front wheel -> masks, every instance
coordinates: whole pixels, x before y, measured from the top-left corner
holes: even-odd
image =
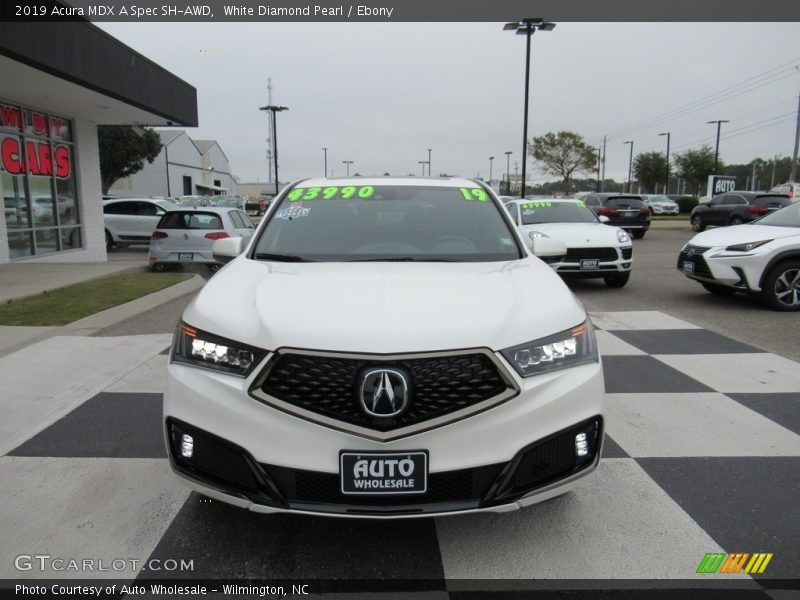
[[[775,310],[784,311],[800,311],[800,260],[788,260],[778,264],[769,272],[762,289],[762,298],[766,305]]]
[[[630,272],[621,273],[605,277],[604,281],[606,285],[612,288],[620,288],[624,287],[627,283],[630,277]]]
[[[111,251],[114,245],[113,238],[108,230],[105,231],[106,243],[106,247],[107,251]]]
[[[696,215],[691,217],[690,221],[691,225],[693,231],[698,232],[703,232],[706,228],[705,223],[704,225],[702,218],[698,215]]]
[[[738,215],[733,215],[730,220],[730,225],[733,226],[740,225],[744,222],[743,221],[742,217]]]

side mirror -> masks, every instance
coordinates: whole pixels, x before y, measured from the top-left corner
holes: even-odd
[[[540,237],[538,238],[528,240],[529,246],[534,255],[541,258],[550,257],[558,257],[565,256],[567,252],[567,248],[564,242],[557,239]]]
[[[600,215],[598,218],[601,223],[605,224],[609,223],[610,219],[605,215]]]
[[[240,255],[244,250],[246,244],[244,239],[240,237],[232,237],[215,240],[212,246],[212,250],[213,258],[219,262],[226,263]]]

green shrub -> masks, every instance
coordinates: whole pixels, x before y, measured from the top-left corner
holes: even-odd
[[[698,205],[698,198],[693,196],[685,196],[677,199],[676,201],[679,206],[679,213],[690,213],[693,208]]]

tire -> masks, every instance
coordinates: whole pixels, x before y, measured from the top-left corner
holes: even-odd
[[[155,272],[165,272],[167,269],[165,264],[163,263],[154,263],[152,266],[152,271]]]
[[[608,287],[615,288],[621,288],[625,286],[629,280],[630,276],[630,272],[626,272],[604,277],[604,281]]]
[[[730,225],[733,226],[740,225],[744,222],[743,221],[742,217],[738,215],[733,215],[730,220]]]
[[[716,295],[723,296],[732,296],[737,291],[732,288],[722,285],[704,282],[701,282],[701,285],[708,291]]]
[[[773,266],[766,278],[762,290],[762,299],[769,308],[780,311],[800,311],[800,259],[790,259]]]
[[[693,231],[697,232],[701,232],[705,230],[707,226],[703,222],[702,218],[698,215],[693,215],[690,220],[691,226]]]
[[[105,231],[106,242],[106,246],[107,252],[112,250],[114,246],[113,238],[108,230]]]
[[[631,232],[632,236],[636,239],[643,239],[646,233],[646,230],[635,230]]]
[[[221,265],[219,264],[212,264],[208,265],[209,272],[215,273],[220,269]]]

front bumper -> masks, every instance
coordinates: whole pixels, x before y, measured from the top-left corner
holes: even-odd
[[[252,377],[245,379],[172,362],[169,371],[164,407],[167,446],[173,470],[193,489],[210,497],[258,512],[297,512],[326,515],[393,518],[438,515],[478,511],[506,512],[562,494],[596,468],[603,443],[603,381],[601,364],[592,363],[523,380],[515,375],[520,394],[484,412],[390,442],[380,442],[321,425],[281,411],[247,395]],[[339,451],[385,452],[427,450],[429,457],[428,492],[421,496],[344,496],[339,493]],[[589,432],[590,454],[579,459],[575,453],[575,436],[581,432]],[[190,461],[181,457],[180,441],[184,432],[193,436],[195,453]]]
[[[761,275],[769,261],[770,254],[758,250],[748,253],[726,251],[725,246],[711,247],[693,247],[691,254],[687,253],[689,246],[685,246],[678,257],[677,269],[691,279],[701,282],[710,283],[727,287],[744,292],[759,292]],[[686,263],[691,263],[691,268],[687,267]]]
[[[613,249],[614,256],[607,252],[613,248],[606,248],[600,249],[596,252],[589,248],[569,249],[567,256],[557,262],[548,263],[556,272],[565,277],[574,278],[597,278],[611,276],[617,274],[630,272],[633,262],[633,250],[632,245]],[[586,268],[582,261],[587,259],[598,261],[596,268]]]

